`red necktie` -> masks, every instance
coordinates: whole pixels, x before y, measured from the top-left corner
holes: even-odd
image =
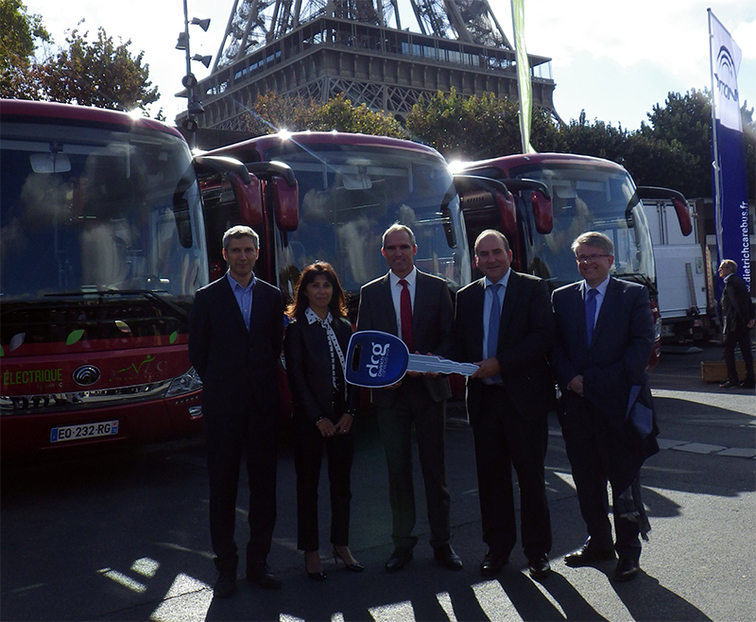
[[[412,311],[410,295],[407,281],[403,278],[399,282],[403,287],[400,298],[401,337],[407,346],[410,352],[414,352],[413,338],[412,333]]]

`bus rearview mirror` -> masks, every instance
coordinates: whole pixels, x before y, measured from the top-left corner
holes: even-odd
[[[553,228],[553,212],[552,201],[543,194],[542,190],[531,190],[531,203],[534,219],[536,229],[539,234],[550,234]]]
[[[275,219],[278,229],[285,232],[295,231],[298,227],[299,210],[298,191],[298,186],[296,182],[292,185],[284,178],[280,176],[274,176],[270,182],[272,185]]]
[[[239,208],[240,217],[243,223],[253,228],[262,226],[263,222],[263,212],[262,197],[259,179],[250,173],[250,182],[246,185],[240,176],[232,172],[227,176],[229,176],[235,199]]]

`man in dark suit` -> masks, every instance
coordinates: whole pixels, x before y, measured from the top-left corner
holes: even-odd
[[[639,534],[645,535],[649,529],[640,494],[639,471],[644,460],[659,450],[655,438],[658,431],[653,420],[646,370],[654,344],[654,326],[648,291],[644,286],[610,277],[610,270],[614,261],[612,241],[602,233],[588,232],[579,236],[573,243],[578,269],[584,280],[555,290],[552,297],[557,329],[557,344],[553,352],[553,365],[562,394],[560,421],[582,515],[587,527],[588,538],[581,548],[565,557],[565,563],[573,567],[589,565],[601,560],[619,558],[614,574],[616,581],[632,580],[638,573],[641,548]],[[644,433],[638,433],[627,415],[635,393],[640,394],[648,417]],[[607,479],[612,485],[614,524],[617,540],[613,543],[608,513]]]
[[[234,535],[239,472],[242,454],[246,453],[250,494],[249,505],[250,540],[246,552],[246,579],[269,589],[279,589],[280,581],[271,573],[266,561],[276,519],[276,473],[278,428],[280,415],[277,364],[281,352],[283,332],[283,303],[280,290],[254,276],[253,269],[259,253],[258,235],[250,227],[236,226],[225,232],[223,239],[223,256],[229,266],[228,274],[197,291],[191,315],[189,338],[189,357],[203,382],[203,412],[208,456],[210,529],[218,576],[215,586],[216,597],[228,597],[235,591],[238,556]]]
[[[719,386],[725,388],[742,387],[752,389],[756,386],[756,379],[754,375],[753,355],[751,351],[750,330],[754,325],[754,321],[750,296],[746,284],[737,274],[737,265],[733,260],[725,259],[721,264],[718,271],[720,276],[724,281],[721,303],[723,322],[723,333],[724,355],[727,368],[728,380]],[[740,349],[741,354],[745,363],[746,373],[744,381],[739,382],[735,359],[735,350],[736,344]]]
[[[510,270],[512,255],[507,239],[498,231],[486,230],[479,235],[475,243],[475,264],[485,277],[460,290],[457,295],[455,319],[456,356],[464,362],[478,362],[479,368],[467,381],[467,409],[473,431],[483,533],[488,550],[480,567],[482,576],[494,576],[506,562],[517,540],[512,468],[516,471],[520,488],[522,545],[529,564],[529,573],[535,578],[545,578],[550,571],[548,554],[552,545],[549,510],[546,499],[544,465],[548,434],[547,414],[554,404],[554,386],[548,367],[547,356],[554,343],[554,323],[547,286],[543,280]]]
[[[437,562],[453,570],[462,570],[462,562],[450,546],[450,496],[447,487],[445,465],[445,420],[446,400],[452,395],[448,379],[443,376],[410,372],[398,383],[390,388],[372,390],[372,399],[376,409],[389,472],[389,488],[393,522],[392,536],[395,548],[386,565],[386,572],[401,570],[412,559],[417,537],[412,534],[416,520],[415,502],[412,471],[412,433],[414,428],[424,482],[431,537],[430,542]],[[453,346],[452,328],[453,307],[446,281],[415,269],[414,259],[417,249],[414,234],[408,226],[394,224],[383,234],[382,252],[390,269],[386,275],[363,286],[360,295],[357,330],[378,330],[400,336],[412,352],[448,356]]]

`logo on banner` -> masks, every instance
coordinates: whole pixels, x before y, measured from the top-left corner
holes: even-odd
[[[739,95],[737,81],[742,55],[740,48],[727,31],[710,11],[711,59],[711,68],[715,119],[719,120],[722,125],[740,132],[742,128],[739,103]]]
[[[726,46],[721,46],[716,61],[716,69],[714,74],[718,90],[720,95],[724,101],[731,105],[738,105],[739,99],[737,84],[737,73],[733,57],[729,50]]]

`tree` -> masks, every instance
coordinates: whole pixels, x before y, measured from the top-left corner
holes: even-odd
[[[517,104],[509,100],[500,99],[490,92],[479,96],[463,97],[453,87],[448,95],[440,91],[430,99],[422,99],[414,105],[406,119],[406,126],[411,135],[435,148],[448,159],[482,159],[519,151],[520,145]]]
[[[585,111],[581,111],[579,119],[571,121],[559,128],[557,143],[557,150],[565,152],[598,157],[622,163],[624,159],[624,148],[628,133],[620,127],[616,128],[597,119],[592,123],[586,121]]]
[[[82,36],[76,28],[66,38],[67,47],[40,64],[40,82],[45,98],[54,101],[121,110],[143,109],[159,99],[158,87],[153,87],[149,79],[149,65],[143,63],[144,51],[133,57],[128,49],[132,40],[116,45],[101,26],[97,31],[97,39],[90,43],[87,31]]]
[[[372,111],[363,103],[356,107],[342,93],[331,98],[316,111],[316,128],[323,132],[333,130],[385,136],[400,138],[408,138],[407,132],[402,128],[401,124],[392,117],[384,113]]]
[[[711,163],[712,159],[711,98],[708,90],[700,91],[693,89],[684,95],[670,92],[663,106],[656,104],[648,115],[649,125],[642,123],[638,134],[650,139],[661,141],[678,153],[676,165],[679,167],[673,177],[669,179],[667,185],[676,188],[689,197],[700,197],[711,196]],[[644,180],[658,175],[658,167],[664,163],[657,161],[649,161],[644,168],[638,161],[640,183],[648,183]]]
[[[282,129],[293,131],[344,131],[404,138],[408,137],[400,123],[385,113],[370,111],[364,103],[356,107],[342,94],[333,97],[323,104],[300,97],[283,97],[272,91],[258,97],[253,107],[253,112],[245,113],[241,120],[242,131],[257,135],[274,133]]]
[[[9,98],[19,97],[26,98],[35,94],[35,84],[33,58],[36,45],[35,38],[48,43],[52,40],[43,25],[41,16],[28,14],[26,6],[19,0],[0,0],[0,97]]]

